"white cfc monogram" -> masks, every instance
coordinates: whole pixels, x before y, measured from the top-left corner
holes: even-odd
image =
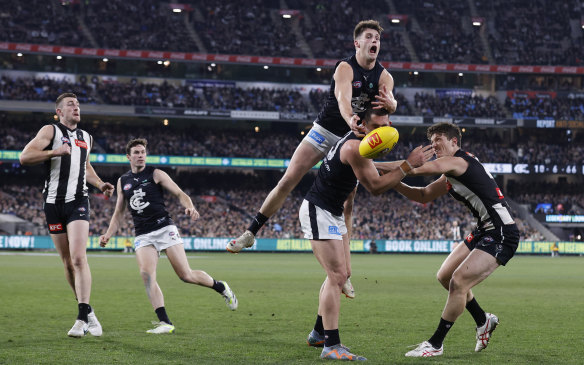
[[[143,192],[141,188],[140,189],[134,190],[134,194],[133,195],[130,199],[130,207],[139,213],[142,213],[144,209],[150,205],[150,203],[149,202],[145,202],[141,199],[147,194]]]

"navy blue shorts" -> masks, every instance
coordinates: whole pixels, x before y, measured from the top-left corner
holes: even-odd
[[[47,227],[50,234],[67,233],[66,227],[68,223],[77,220],[84,220],[89,221],[90,211],[90,206],[88,197],[84,197],[67,203],[59,203],[53,204],[44,202],[44,210],[46,218]]]
[[[519,231],[516,225],[512,224],[513,225],[506,225],[486,231],[480,229],[476,229],[466,237],[464,241],[469,250],[477,249],[488,253],[497,259],[498,263],[504,266],[514,255],[518,247],[519,239]]]

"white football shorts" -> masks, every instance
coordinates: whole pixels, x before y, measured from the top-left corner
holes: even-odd
[[[151,245],[154,246],[159,253],[164,250],[172,246],[179,244],[184,244],[175,225],[169,225],[155,231],[140,235],[135,238],[134,242],[135,250],[137,250],[143,247]]]
[[[309,143],[326,155],[329,151],[341,138],[319,125],[320,124],[313,123],[313,126],[304,138],[303,141]]]
[[[347,229],[345,224],[344,215],[336,216],[328,211],[321,208],[306,200],[304,200],[299,211],[299,215],[302,231],[304,234],[304,238],[314,240],[327,240],[331,239],[338,240],[342,240],[342,235],[347,233]]]

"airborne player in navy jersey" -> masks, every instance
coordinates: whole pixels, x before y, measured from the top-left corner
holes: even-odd
[[[64,264],[66,278],[74,292],[78,303],[78,317],[68,334],[72,337],[83,337],[88,332],[95,336],[102,336],[102,328],[89,303],[91,291],[91,274],[86,255],[86,248],[89,232],[89,220],[90,212],[87,183],[93,185],[109,197],[113,192],[113,185],[102,181],[95,172],[88,160],[93,140],[87,132],[77,128],[80,121],[80,108],[76,95],[72,93],[63,93],[56,100],[56,113],[59,118],[59,123],[43,126],[35,137],[28,143],[20,155],[20,162],[24,165],[32,165],[44,162],[47,170],[47,176],[43,192],[46,221],[51,238]]]
[[[156,334],[172,333],[175,329],[166,312],[163,295],[156,279],[156,270],[160,252],[164,251],[177,275],[184,282],[211,288],[223,296],[228,307],[232,310],[237,310],[238,302],[234,294],[225,281],[216,281],[204,271],[194,270],[190,268],[178,230],[167,211],[164,203],[163,188],[177,198],[185,209],[185,213],[194,220],[200,217],[189,196],[163,171],[146,165],[146,139],[134,139],[127,144],[126,151],[131,170],[121,176],[117,183],[117,200],[115,210],[106,233],[100,237],[100,245],[104,247],[122,224],[124,211],[127,204],[133,219],[136,237],[134,243],[137,261],[147,294],[159,320],[154,328],[146,332]]]
[[[408,175],[443,175],[435,181],[425,187],[411,187],[401,182],[395,190],[410,199],[424,204],[448,193],[467,207],[477,219],[477,225],[473,232],[466,237],[463,244],[458,245],[443,263],[437,275],[438,280],[449,292],[448,299],[436,331],[430,339],[419,344],[417,348],[407,353],[407,357],[425,357],[442,355],[444,338],[456,320],[467,307],[477,325],[476,342],[475,351],[480,351],[487,347],[491,335],[498,323],[497,316],[484,312],[475,299],[471,289],[485,279],[500,265],[504,265],[513,257],[519,243],[519,231],[511,215],[509,206],[492,176],[473,155],[460,149],[461,143],[461,132],[458,126],[450,123],[438,123],[428,128],[427,135],[436,153],[437,159],[411,170]]]

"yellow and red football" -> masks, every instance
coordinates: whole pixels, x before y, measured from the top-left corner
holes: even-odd
[[[384,126],[375,129],[367,134],[360,143],[359,148],[360,155],[366,158],[373,159],[382,157],[391,151],[399,139],[399,134],[396,128],[389,126]]]

